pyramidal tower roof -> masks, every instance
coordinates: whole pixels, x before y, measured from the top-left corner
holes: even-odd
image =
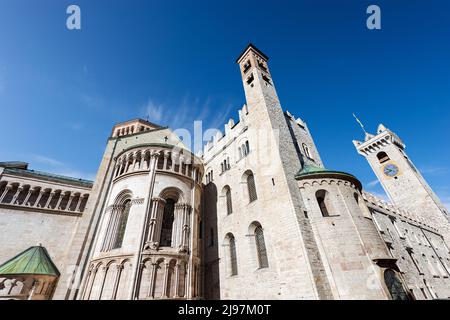
[[[0,266],[0,275],[35,274],[57,276],[61,274],[51,259],[47,251],[44,247],[40,246],[33,246],[20,253],[16,256],[11,259]]]

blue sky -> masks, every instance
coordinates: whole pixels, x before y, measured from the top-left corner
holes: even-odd
[[[364,1],[360,0],[320,1],[198,1],[41,0],[37,1],[0,0],[0,120],[2,136],[0,140],[0,161],[15,160],[28,161],[33,169],[92,179],[100,162],[106,141],[114,123],[149,114],[152,121],[175,128],[191,128],[194,119],[203,119],[206,126],[221,126],[231,117],[237,118],[237,110],[245,101],[239,72],[235,59],[248,42],[252,42],[268,55],[271,71],[283,108],[307,121],[327,167],[351,172],[361,180],[368,190],[377,193],[382,191],[366,161],[356,153],[351,140],[364,138],[352,115],[354,111],[372,133],[380,122],[399,134],[407,145],[407,152],[444,202],[450,205],[450,151],[448,146],[450,107],[450,3],[446,1]],[[82,12],[82,31],[66,30],[66,7],[71,4],[80,5]],[[382,14],[382,30],[371,31],[366,28],[366,7],[371,4],[380,5]]]

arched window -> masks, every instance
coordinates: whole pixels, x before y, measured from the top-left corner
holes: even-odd
[[[172,199],[167,199],[164,208],[163,218],[162,225],[160,241],[160,246],[165,247],[170,247],[172,244],[172,233],[174,218],[174,213],[175,201]]]
[[[387,153],[382,151],[377,154],[377,157],[380,163],[383,163],[390,160],[389,155],[388,157]]]
[[[393,300],[409,300],[408,296],[404,289],[402,284],[393,270],[389,269],[387,269],[384,273],[384,277],[385,283]]]
[[[125,233],[127,223],[130,209],[131,205],[131,201],[129,199],[124,202],[124,203],[119,214],[119,217],[117,231],[115,237],[114,243],[112,247],[112,249],[114,249],[122,247],[122,245]]]
[[[255,229],[254,233],[255,237],[255,241],[257,253],[258,261],[259,268],[266,268],[268,267],[268,263],[267,252],[265,243],[263,230],[261,226],[259,224]]]
[[[233,210],[232,207],[232,203],[231,190],[229,186],[225,186],[224,188],[226,201],[227,215],[228,215],[232,214]]]
[[[237,275],[238,273],[237,259],[236,246],[235,238],[233,234],[229,233],[226,238],[227,238],[228,243],[229,247],[230,269],[230,275]]]
[[[309,148],[306,144],[303,143],[302,147],[303,147],[304,152],[307,158],[308,157],[309,159],[313,159],[312,158]]]
[[[249,173],[247,177],[247,183],[249,198],[249,202],[253,202],[253,201],[257,200],[257,196],[255,182],[253,173]]]
[[[331,200],[326,190],[318,190],[316,193],[316,199],[318,203],[321,213],[323,217],[329,217],[331,214],[330,209],[331,211],[331,205],[330,200]]]
[[[246,154],[247,156],[250,152],[249,142],[248,139],[245,143]]]

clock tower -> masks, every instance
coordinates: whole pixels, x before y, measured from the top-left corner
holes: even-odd
[[[353,142],[359,154],[365,157],[391,200],[398,207],[406,210],[411,213],[420,221],[431,225],[440,230],[442,235],[444,235],[447,245],[450,246],[450,227],[449,216],[447,210],[405,152],[405,145],[399,137],[393,132],[380,123],[376,135],[366,133],[364,142],[354,140]]]

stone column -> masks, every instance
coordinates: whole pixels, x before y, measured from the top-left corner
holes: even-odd
[[[130,160],[129,162],[130,155],[128,155],[127,159],[126,157],[126,161],[125,172],[123,173],[128,173],[128,172],[130,165]]]
[[[118,288],[120,281],[121,274],[124,267],[123,265],[117,265],[117,271],[114,285],[113,290],[112,300],[116,300]]]
[[[64,194],[62,192],[62,190],[59,196],[59,198],[54,209],[57,210],[58,210],[59,207],[62,200],[64,196]]]
[[[138,273],[136,279],[136,284],[135,288],[136,292],[135,299],[139,299],[140,287],[141,289],[142,274],[145,267],[145,263],[144,262],[140,262],[139,267]]]
[[[30,188],[27,195],[22,203],[22,205],[28,206],[27,205],[27,203],[33,191],[31,187]]]
[[[120,163],[119,168],[118,175],[116,176],[120,176],[121,173],[124,165],[125,165],[124,163],[124,159],[122,159]]]
[[[101,248],[102,253],[103,252],[108,250],[109,243],[109,239],[111,231],[113,221],[114,217],[114,206],[110,206],[106,209],[105,214],[109,214],[109,217],[103,241]]]
[[[138,170],[140,170],[138,171],[144,170],[146,161],[145,160],[146,156],[146,152],[144,151],[145,152],[141,152],[141,159]]]
[[[114,178],[118,176],[120,171],[120,163],[116,163],[115,167],[115,171],[113,177]]]
[[[156,277],[156,273],[158,265],[156,262],[153,262],[152,264],[152,268],[150,280],[150,284],[148,293],[148,297],[154,298],[154,289]]]
[[[55,193],[56,192],[51,192],[50,191],[49,196],[45,205],[44,208],[49,208],[50,203]]]
[[[183,168],[185,164],[185,156],[181,155],[179,158],[179,173],[182,174],[183,174]]]
[[[110,226],[108,238],[108,242],[106,250],[111,250],[109,249],[113,248],[116,237],[118,226],[119,228],[119,222],[122,212],[124,209],[124,207],[120,205],[115,205],[114,204],[112,213],[111,220],[110,220],[112,224]]]
[[[156,225],[155,238],[158,243],[159,243],[161,236],[162,229],[162,225],[164,213],[164,206],[158,206],[157,215]],[[164,199],[164,203],[165,205],[165,201]]]
[[[33,207],[38,207],[38,205],[43,195],[45,194],[45,190],[42,190],[42,188],[39,192],[39,194],[34,204],[33,203]]]
[[[182,234],[181,239],[180,252],[187,252],[189,248],[189,243],[190,223],[190,219],[191,209],[190,205],[185,204],[183,207],[183,217]]]
[[[135,264],[134,270],[132,270],[132,278],[131,283],[132,283],[129,294],[130,299],[133,300],[138,296],[136,279],[137,279],[139,268],[139,264],[141,260],[143,248],[144,248],[146,230],[149,222],[149,215],[151,210],[154,187],[156,174],[156,167],[159,155],[157,151],[153,151],[151,155],[150,166],[148,176],[149,180],[148,187],[147,196],[144,201],[145,213],[143,219],[140,223],[142,226],[138,239],[139,239],[136,249]]]
[[[131,167],[132,167],[132,171],[135,171],[135,169],[137,158],[137,154],[133,154],[133,161]]]
[[[181,236],[182,217],[183,211],[183,205],[178,203],[175,205],[174,216],[174,221],[172,229],[172,240],[171,238],[172,247],[177,248],[182,243],[180,242]]]
[[[79,198],[78,199],[77,205],[74,211],[74,212],[78,212],[80,211],[80,207],[82,202],[84,198],[85,197],[80,194]]]
[[[70,211],[70,207],[72,203],[74,196],[75,195],[70,194],[68,202],[65,208],[66,211]]]
[[[103,274],[103,278],[101,284],[99,295],[99,300],[102,300],[102,296],[104,287],[107,274],[109,267],[107,266],[103,266],[105,267],[102,267]]]
[[[81,300],[86,300],[86,295],[88,291],[92,281],[93,268],[88,271],[87,277],[86,284],[85,282],[84,288],[82,293],[82,297]]]
[[[178,160],[178,155],[176,155],[176,154],[172,152],[171,156],[172,164],[171,171],[176,173],[177,171],[175,169],[179,159]]]
[[[180,268],[181,266],[178,260],[176,264],[175,277],[175,298],[178,298],[179,296],[179,290],[180,272]]]
[[[192,297],[192,274],[191,269],[193,269],[192,266],[192,261],[191,261],[186,264],[185,279],[185,296],[187,299],[191,299]]]
[[[163,283],[163,298],[168,298],[168,294],[167,294],[169,282],[168,284],[168,276],[170,265],[169,267],[169,262],[165,262],[164,276]]]
[[[21,187],[20,185],[17,189],[17,190],[10,203],[11,204],[15,204],[15,202],[17,199],[19,195],[23,189],[22,185]]]
[[[165,204],[166,201],[163,199],[158,197],[152,198],[152,203],[150,217],[148,227],[147,241],[149,242],[152,249],[157,249],[159,246],[160,235],[161,233],[160,226],[162,222],[162,217]]]
[[[93,286],[95,282],[96,277],[98,272],[98,268],[94,268],[93,271],[92,279],[88,289],[87,294],[86,300],[90,300],[90,298]]]
[[[167,166],[168,160],[167,162],[169,155],[169,153],[168,152],[164,152],[164,159],[163,170],[168,170]]]
[[[11,185],[7,185],[5,188],[5,189],[0,198],[0,203],[1,203],[6,195],[12,188],[12,186]]]

